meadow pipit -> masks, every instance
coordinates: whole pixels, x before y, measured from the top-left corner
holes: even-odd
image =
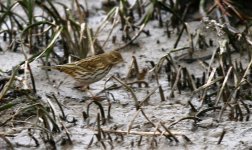
[[[71,76],[76,80],[83,86],[87,86],[91,84],[100,80],[107,75],[110,70],[114,65],[119,63],[123,61],[122,57],[120,53],[116,51],[110,51],[112,52],[108,52],[101,54],[89,57],[86,58],[72,63],[62,65],[50,66],[43,66],[42,68],[52,69],[56,69],[65,73]]]

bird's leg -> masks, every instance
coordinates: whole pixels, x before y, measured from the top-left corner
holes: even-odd
[[[86,93],[89,93],[91,96],[91,98],[95,97],[90,90],[90,89],[89,85],[84,84],[80,84],[79,83],[75,84],[74,88],[75,88]]]
[[[89,85],[81,84],[77,84],[77,86],[76,84],[74,88],[76,88],[86,93],[90,94],[90,98],[93,100],[98,101],[103,100],[103,98],[99,96],[97,96],[91,92],[90,87]]]
[[[90,90],[90,86],[86,84],[75,83],[75,84],[74,88],[78,89],[78,90],[86,92],[90,94],[92,98],[93,96],[94,98],[94,96]]]
[[[78,89],[82,91],[86,91],[86,89],[90,89],[89,85],[81,83],[79,83],[75,82],[74,84],[74,88]]]
[[[85,93],[89,93],[93,101],[94,99],[95,101],[98,100],[98,102],[101,98],[101,97],[94,95],[91,91],[89,86],[85,86],[84,88],[84,85],[81,89],[81,90],[87,92]]]

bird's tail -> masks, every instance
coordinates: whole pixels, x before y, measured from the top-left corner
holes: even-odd
[[[42,69],[54,69],[65,73],[71,75],[75,72],[75,68],[72,67],[68,65],[59,65],[55,66],[41,66]]]
[[[58,69],[58,66],[38,66],[42,69]]]

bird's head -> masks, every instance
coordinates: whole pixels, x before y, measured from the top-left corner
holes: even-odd
[[[117,51],[112,51],[110,52],[109,53],[107,59],[108,62],[112,64],[117,64],[123,61],[122,55]]]

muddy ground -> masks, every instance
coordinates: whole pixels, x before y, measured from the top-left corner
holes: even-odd
[[[191,119],[187,119],[176,124],[172,125],[176,120],[194,115],[188,101],[190,100],[197,109],[201,106],[201,102],[197,96],[191,98],[193,92],[189,89],[184,89],[181,93],[175,88],[174,97],[171,97],[171,83],[167,79],[167,74],[163,67],[158,75],[160,84],[164,92],[164,101],[161,100],[159,90],[155,90],[148,100],[141,108],[152,122],[161,129],[160,122],[169,128],[170,132],[174,134],[178,141],[167,138],[163,135],[152,135],[157,132],[157,127],[153,127],[140,111],[136,110],[135,103],[131,93],[123,87],[107,90],[108,96],[104,92],[99,95],[100,99],[105,98],[105,100],[99,100],[103,107],[107,118],[108,109],[111,105],[110,114],[111,116],[101,128],[109,133],[111,138],[104,138],[103,141],[107,149],[210,149],[252,149],[252,125],[251,121],[230,121],[228,118],[228,111],[225,111],[221,118],[219,118],[220,110],[209,112],[201,118],[196,123]],[[171,36],[169,39],[164,29],[158,26],[158,21],[151,21],[144,30],[150,30],[150,37],[143,34],[135,41],[135,45],[131,45],[121,50],[124,60],[124,62],[115,66],[105,78],[95,83],[90,86],[90,92],[84,92],[74,88],[74,80],[61,72],[53,70],[48,72],[48,77],[44,69],[40,69],[41,64],[41,60],[36,60],[31,63],[33,74],[36,82],[37,95],[41,97],[45,104],[53,103],[57,112],[56,116],[57,120],[67,130],[62,129],[60,133],[53,134],[57,149],[103,149],[104,147],[94,134],[97,134],[97,114],[101,111],[94,103],[90,107],[88,119],[83,119],[83,111],[87,113],[87,107],[92,99],[91,93],[95,95],[104,89],[104,85],[108,87],[113,84],[120,85],[114,78],[105,83],[113,74],[122,79],[126,77],[132,60],[132,56],[136,57],[140,70],[147,67],[148,73],[143,80],[148,83],[148,87],[139,87],[138,84],[132,84],[132,88],[137,97],[138,101],[142,101],[146,95],[158,87],[156,81],[153,77],[152,67],[149,61],[153,61],[156,65],[161,58],[173,49],[173,45],[177,39],[177,35],[175,30],[171,32]],[[1,127],[0,134],[8,134],[11,136],[6,136],[13,145],[15,149],[45,149],[50,148],[42,139],[39,130],[33,130],[33,135],[39,142],[38,148],[29,134],[28,128],[35,128],[35,119],[29,124],[11,124]],[[10,52],[7,45],[1,40],[3,51],[0,55],[0,70],[7,71],[25,59],[22,52]],[[201,77],[204,70],[200,62],[196,61],[189,63],[180,58],[182,54],[188,54],[187,50],[183,50],[171,54],[174,59],[175,64],[186,67],[196,77]],[[101,8],[101,4],[88,1],[91,14],[89,21],[90,27],[95,29],[99,24],[106,14]],[[209,39],[218,39],[219,37],[206,28],[201,21],[187,22],[191,33],[195,33],[202,28]],[[117,36],[117,42],[112,44],[111,39],[105,47],[105,52],[121,46],[122,44],[120,37],[121,32],[117,26],[112,34]],[[69,123],[60,119],[61,112],[58,106],[51,96],[53,95],[58,99],[69,121],[75,119],[75,123]],[[212,54],[218,45],[218,41],[214,40],[212,46],[200,52],[195,57]],[[187,47],[189,43],[189,38],[185,33],[182,37],[177,48]],[[5,120],[12,113],[23,107],[18,105],[15,109],[1,114],[1,120]],[[248,58],[237,53],[233,53],[234,59],[241,60],[246,64],[248,62]],[[98,37],[100,42],[104,42],[109,31],[109,27]],[[7,149],[7,144],[1,137],[0,142],[0,149]],[[25,97],[17,97],[15,101],[25,103]],[[123,135],[112,133],[113,128],[117,131],[125,131]],[[67,138],[66,131],[69,133],[72,143],[65,142]],[[220,144],[217,143],[224,132],[225,134]],[[134,78],[128,81],[130,82],[138,80]],[[210,58],[204,61],[209,62]],[[250,104],[249,100],[245,103]]]

